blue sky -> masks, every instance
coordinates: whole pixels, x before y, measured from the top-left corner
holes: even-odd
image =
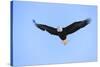
[[[49,3],[33,2],[29,1],[31,2],[25,1],[27,2],[21,1],[15,1],[13,4],[13,49],[13,65],[17,66],[18,65],[30,65],[49,64],[66,63],[75,62],[79,62],[92,61],[96,61],[97,55],[97,17],[97,7],[92,5],[93,6],[85,5],[66,4]],[[36,28],[32,21],[32,19],[34,19],[38,22],[36,23],[46,24],[53,27],[61,26],[63,27],[67,26],[76,21],[87,19],[87,18],[91,18],[91,20],[90,24],[78,31],[72,34],[67,37],[68,41],[68,43],[65,47],[62,43],[59,37],[52,35],[51,35],[47,32],[41,31],[40,29]]]

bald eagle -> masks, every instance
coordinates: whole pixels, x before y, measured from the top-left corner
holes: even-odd
[[[44,31],[46,31],[53,35],[59,36],[59,37],[63,42],[64,45],[66,45],[67,41],[66,42],[66,37],[70,34],[71,34],[84,27],[89,24],[90,20],[91,19],[84,19],[86,20],[77,21],[73,23],[68,26],[62,28],[60,27],[56,28],[43,24],[39,24],[35,22],[37,21],[33,20],[33,21],[35,24],[35,26]]]

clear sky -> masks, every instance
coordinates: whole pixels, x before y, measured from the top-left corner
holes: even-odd
[[[13,49],[13,65],[30,65],[49,64],[66,63],[91,61],[96,61],[97,57],[97,19],[97,7],[92,5],[93,6],[85,5],[66,4],[49,3],[33,2],[29,1],[31,2],[25,1],[27,2],[21,1],[15,1],[13,4],[13,48],[10,49]],[[67,26],[76,21],[87,19],[88,18],[92,19],[91,20],[90,24],[78,31],[72,34],[67,37],[68,41],[68,43],[65,47],[62,43],[59,37],[52,35],[47,32],[42,31],[36,27],[35,26],[32,21],[34,19],[35,19],[37,23],[46,24],[50,26],[55,27],[59,26],[63,27]]]

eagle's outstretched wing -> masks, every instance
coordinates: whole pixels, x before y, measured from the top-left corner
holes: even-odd
[[[42,30],[45,31],[45,30],[51,34],[56,35],[58,34],[57,29],[43,24],[37,24],[35,21],[35,20],[32,21],[35,23],[36,27],[37,27]]]
[[[91,19],[86,19],[84,20],[75,22],[68,26],[64,28],[63,29],[63,33],[67,35],[70,34],[71,34],[84,27],[88,24],[89,24],[90,20]]]

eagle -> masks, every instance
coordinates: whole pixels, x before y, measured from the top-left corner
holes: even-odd
[[[38,24],[33,18],[33,21],[36,27],[43,31],[46,31],[52,35],[55,35],[59,37],[62,41],[64,45],[66,45],[68,41],[66,40],[68,39],[66,39],[68,35],[73,33],[79,30],[84,27],[90,23],[90,19],[88,18],[89,19],[79,20],[81,21],[76,21],[69,25],[65,27],[61,27],[59,26],[55,28],[44,24]]]

